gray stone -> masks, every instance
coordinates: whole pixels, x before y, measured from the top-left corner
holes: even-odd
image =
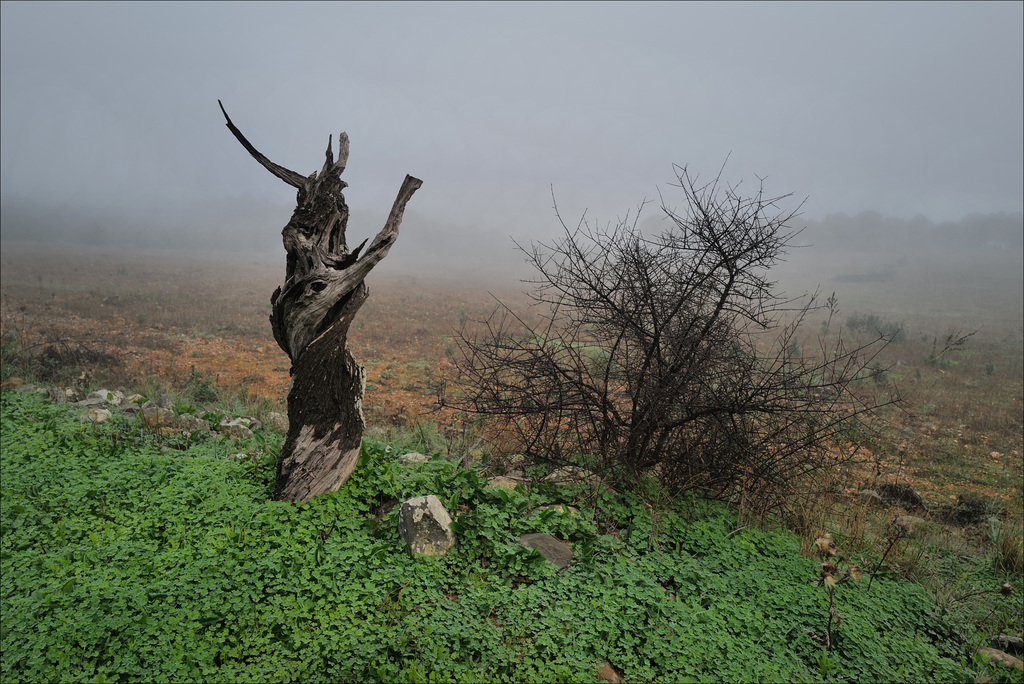
[[[1018,656],[1024,654],[1024,638],[1000,634],[995,637],[993,641],[1004,651]]]
[[[145,397],[139,394],[132,394],[124,398],[124,402],[140,404],[145,402]]]
[[[288,417],[284,414],[279,412],[270,412],[264,415],[265,421],[265,425],[268,427],[288,431],[289,427]]]
[[[262,427],[262,423],[258,419],[250,417],[241,417],[236,419],[251,430],[257,430]]]
[[[519,539],[519,544],[525,547],[536,549],[545,559],[561,568],[567,567],[572,561],[573,553],[566,543],[548,534],[540,533],[523,534]]]
[[[218,430],[228,437],[236,439],[252,439],[254,435],[251,429],[246,425],[247,419],[238,418],[240,419],[225,420],[220,423]]]
[[[112,391],[105,389],[100,389],[90,393],[86,398],[86,401],[98,399],[109,405],[117,406],[121,403],[124,397],[123,393],[119,391]]]
[[[104,423],[112,417],[112,413],[108,410],[104,408],[92,408],[77,418],[81,422],[86,422],[98,424]]]
[[[916,516],[906,514],[898,516],[895,520],[895,525],[906,533],[910,533],[919,525],[926,522],[926,520]]]
[[[108,405],[107,399],[97,396],[93,396],[91,395],[83,400],[76,402],[76,405],[87,407],[100,407]]]
[[[533,511],[535,512],[553,509],[556,513],[563,514],[567,514],[574,517],[578,512],[576,508],[571,506],[560,504],[555,504],[553,505],[547,505],[539,506]]]
[[[33,384],[23,384],[16,387],[14,391],[17,392],[35,393],[38,394],[48,394],[48,390],[37,385]]]
[[[859,498],[866,503],[882,507],[888,506],[888,503],[874,490],[866,489],[859,492]]]
[[[528,482],[524,482],[515,478],[504,476],[496,476],[494,477],[488,478],[487,488],[491,488],[498,487],[510,490],[514,490],[518,485],[523,484],[524,489],[528,490]]]
[[[210,428],[209,423],[190,414],[182,414],[178,416],[177,428],[189,433],[198,432],[209,432]]]
[[[431,458],[424,454],[416,452],[409,452],[398,457],[398,462],[405,464],[418,464],[428,462]]]
[[[398,528],[400,536],[408,545],[410,553],[435,556],[444,555],[455,543],[456,539],[451,527],[451,517],[435,495],[412,498],[402,504],[398,516]]]
[[[150,401],[141,408],[141,421],[148,427],[155,430],[167,428],[177,428],[177,418],[172,410],[152,405]]]
[[[566,466],[555,470],[544,479],[559,485],[563,485],[583,483],[593,485],[598,485],[603,484],[602,478],[588,470],[577,466]]]
[[[127,402],[122,404],[118,407],[122,413],[131,414],[137,414],[141,411],[141,407],[137,403],[133,402]]]

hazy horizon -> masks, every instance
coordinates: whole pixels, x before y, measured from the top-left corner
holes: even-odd
[[[601,225],[614,222],[646,200],[672,196],[673,164],[684,164],[707,180],[724,168],[723,179],[750,194],[763,177],[767,194],[787,194],[809,223],[870,212],[899,221],[957,222],[970,215],[1019,215],[1024,207],[1024,3],[866,4],[346,4],[2,3],[0,157],[3,240],[44,237],[157,244],[187,242],[275,244],[293,206],[295,191],[262,169],[229,134],[216,101],[221,98],[237,126],[269,158],[304,175],[320,167],[328,137],[346,129],[353,143],[346,179],[352,242],[377,233],[406,172],[425,182],[410,204],[396,255],[407,249],[457,260],[496,244],[549,238],[559,232],[551,195],[569,224],[584,215]]]

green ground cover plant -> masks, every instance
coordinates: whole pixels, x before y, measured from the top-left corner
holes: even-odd
[[[596,681],[598,665],[606,659],[630,681],[973,681],[981,673],[1009,680],[1007,672],[973,659],[957,625],[941,615],[924,587],[885,575],[867,593],[863,582],[846,585],[832,599],[844,619],[827,653],[809,635],[826,629],[830,600],[815,583],[821,564],[801,554],[801,539],[792,533],[744,527],[729,508],[691,496],[655,512],[637,497],[605,492],[576,515],[538,506],[573,502],[574,490],[545,483],[514,490],[489,487],[481,472],[439,455],[419,466],[398,463],[400,450],[366,439],[358,470],[342,490],[300,505],[269,500],[281,434],[270,432],[242,442],[205,436],[189,440],[151,435],[127,417],[102,425],[79,424],[68,408],[27,393],[3,393],[0,468],[0,609],[0,671],[3,681]],[[397,535],[397,501],[434,493],[453,514],[460,544],[442,558],[412,558]],[[561,571],[515,541],[526,532],[548,532],[571,542],[577,560]]]

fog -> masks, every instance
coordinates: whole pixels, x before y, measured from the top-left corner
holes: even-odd
[[[671,198],[674,163],[710,179],[724,166],[723,178],[753,192],[762,178],[769,194],[793,193],[792,208],[803,202],[804,240],[889,247],[849,235],[903,226],[903,242],[944,235],[944,243],[1019,251],[1024,190],[1024,3],[927,4],[427,4],[5,3],[0,6],[0,165],[3,241],[42,240],[149,247],[280,250],[280,231],[293,207],[295,191],[259,167],[225,128],[217,99],[254,145],[275,162],[305,175],[320,168],[329,135],[345,130],[351,138],[346,197],[353,213],[348,238],[354,244],[379,230],[406,172],[422,179],[389,262],[449,267],[513,255],[511,242],[550,237],[558,228],[552,204],[573,224],[584,214],[599,224],[616,221],[660,193]]]

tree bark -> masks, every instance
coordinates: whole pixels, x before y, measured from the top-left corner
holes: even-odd
[[[229,130],[258,162],[274,175],[297,189],[297,207],[281,234],[287,254],[285,282],[272,294],[270,319],[275,340],[290,357],[292,382],[288,397],[289,432],[278,463],[274,497],[279,500],[307,501],[310,497],[339,489],[346,482],[358,462],[364,425],[362,402],[365,389],[365,371],[347,349],[347,333],[354,316],[369,296],[364,280],[371,269],[385,257],[397,237],[406,204],[423,182],[407,174],[385,225],[360,257],[365,241],[350,253],[345,236],[349,212],[342,190],[348,186],[340,177],[347,163],[350,142],[344,132],[339,135],[338,161],[334,160],[330,137],[322,170],[305,177],[274,163],[260,153],[236,128],[221,105]]]

